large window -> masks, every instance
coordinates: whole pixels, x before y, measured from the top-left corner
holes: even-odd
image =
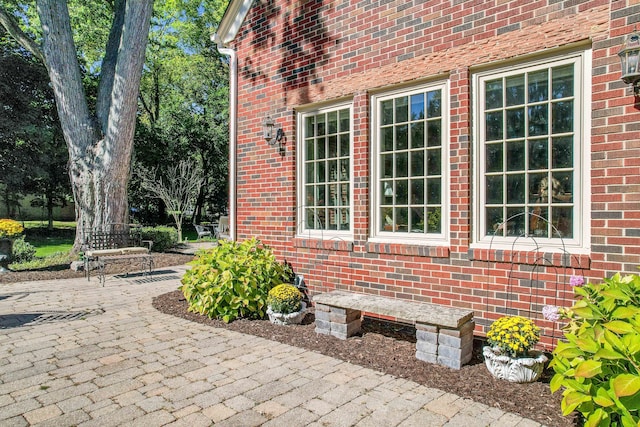
[[[476,97],[477,174],[476,197],[477,202],[475,224],[477,241],[499,240],[506,241],[526,235],[550,243],[562,241],[573,244],[582,242],[583,208],[583,182],[585,177],[582,162],[584,150],[584,117],[591,109],[584,107],[583,71],[584,53],[556,61],[534,64],[529,67],[479,75],[474,80],[478,89]]]
[[[447,239],[447,199],[448,179],[447,172],[448,146],[447,142],[448,110],[446,84],[439,84],[373,97],[373,148],[375,163],[373,171],[372,212],[373,236],[379,238],[398,239],[427,242]]]
[[[300,211],[298,233],[320,237],[347,236],[352,234],[351,215],[352,206],[351,199],[352,190],[351,153],[352,149],[351,112],[350,105],[337,108],[300,113],[298,119],[301,144],[299,162],[299,199],[302,203]]]

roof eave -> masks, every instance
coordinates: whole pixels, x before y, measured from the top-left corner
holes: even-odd
[[[235,39],[252,5],[254,0],[231,0],[222,18],[218,27],[218,31],[211,36],[211,40],[220,46],[226,46]]]

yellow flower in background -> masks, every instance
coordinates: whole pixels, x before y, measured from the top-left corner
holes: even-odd
[[[10,219],[0,219],[0,238],[13,238],[18,236],[23,233],[24,229],[20,223],[14,220]]]

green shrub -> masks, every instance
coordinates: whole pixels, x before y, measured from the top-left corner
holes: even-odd
[[[36,250],[34,246],[29,243],[25,241],[24,236],[21,236],[13,241],[12,258],[12,262],[17,263],[27,262],[31,261],[35,258]]]
[[[174,247],[178,244],[178,234],[176,229],[172,227],[160,226],[155,227],[145,227],[141,230],[142,240],[149,240],[153,241],[152,250],[156,252],[164,252]]]
[[[604,279],[604,283],[573,287],[578,300],[570,309],[561,309],[558,314],[569,321],[564,330],[565,341],[559,342],[553,353],[554,357],[550,365],[555,372],[550,384],[552,393],[564,386],[561,408],[564,415],[577,411],[585,418],[585,426],[619,426],[628,427],[640,425],[640,275],[621,276],[617,274],[610,279]]]
[[[271,250],[254,238],[241,243],[230,241],[221,241],[217,247],[199,252],[197,258],[191,263],[192,267],[183,277],[181,289],[189,305],[189,310],[228,322],[240,317],[249,318],[264,318],[267,307],[266,302],[269,290],[286,279],[286,269],[284,265],[277,262]]]
[[[9,266],[12,271],[41,270],[45,269],[48,270],[58,270],[69,269],[69,265],[73,260],[77,260],[78,256],[73,256],[68,252],[58,252],[42,258],[34,258],[33,260],[24,262],[10,264]]]

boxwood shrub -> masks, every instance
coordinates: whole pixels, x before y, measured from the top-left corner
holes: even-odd
[[[164,252],[174,247],[178,244],[178,234],[176,229],[172,227],[162,226],[157,226],[155,227],[143,227],[141,232],[142,240],[149,240],[153,241],[152,251],[156,252]]]
[[[197,257],[191,264],[191,268],[183,275],[181,289],[188,303],[190,311],[198,313],[227,322],[240,318],[264,318],[267,308],[267,297],[270,289],[288,280],[290,272],[284,264],[278,262],[271,250],[257,239],[253,238],[240,243],[222,240],[217,247],[199,252]]]

